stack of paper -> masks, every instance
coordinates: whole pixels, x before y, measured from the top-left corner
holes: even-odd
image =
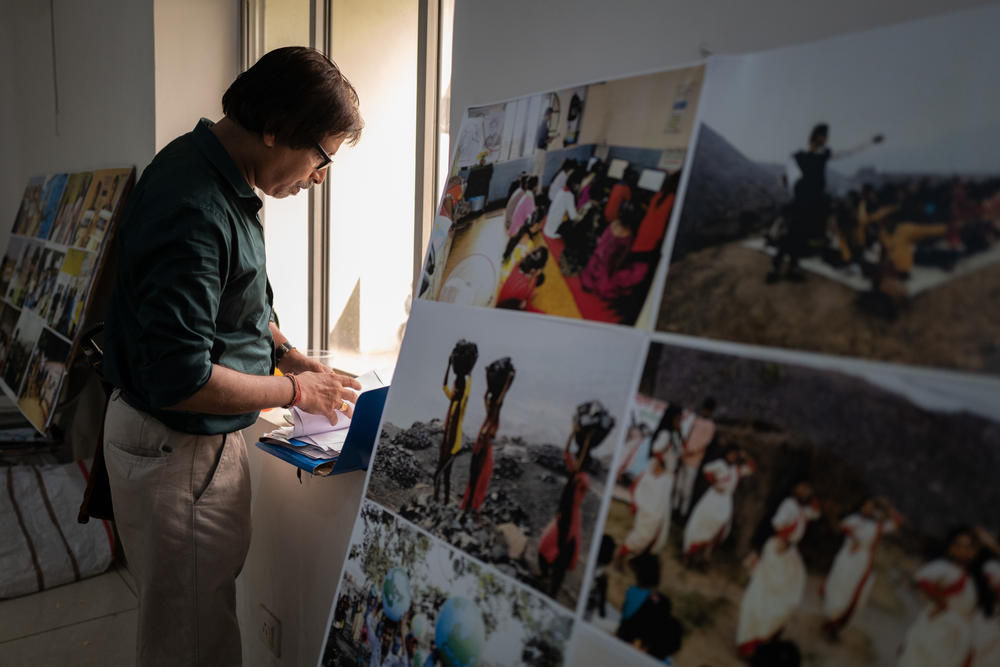
[[[336,413],[336,421],[331,423],[325,416],[314,414],[292,407],[289,411],[292,424],[275,430],[261,438],[261,442],[286,448],[314,460],[335,460],[340,453],[348,434],[352,420],[342,413]],[[357,378],[362,387],[359,394],[386,385],[391,376],[384,371],[371,371]]]

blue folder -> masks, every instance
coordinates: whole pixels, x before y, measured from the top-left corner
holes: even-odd
[[[385,386],[361,393],[356,404],[348,434],[339,455],[323,459],[315,459],[295,451],[289,447],[263,442],[255,443],[258,448],[314,475],[321,476],[341,474],[358,470],[367,470],[378,434],[378,429],[389,388]]]

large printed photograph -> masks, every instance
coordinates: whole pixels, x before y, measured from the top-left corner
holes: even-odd
[[[635,324],[646,302],[658,266],[701,91],[703,65],[546,93],[468,110],[459,131],[454,156],[433,228],[417,295],[428,300],[535,312],[610,323]]]
[[[656,343],[650,349],[616,477],[585,616],[593,625],[657,658],[685,666],[758,664],[943,666],[994,665],[1000,658],[1000,523],[995,509],[1000,501],[1000,415],[988,398],[999,390],[992,380],[978,383],[901,375],[868,365],[846,372],[735,356]]]
[[[564,664],[564,652],[572,627],[572,616],[546,599],[497,574],[493,570],[425,534],[373,503],[363,501],[354,530],[338,593],[332,607],[330,628],[320,663],[322,667],[384,666],[441,667],[531,665],[538,667],[558,667]]]
[[[388,400],[366,496],[481,561],[575,610],[612,461],[624,432],[622,423],[645,343],[638,332],[535,317],[511,317],[501,313],[423,302],[413,311]]]
[[[995,317],[1000,269],[1000,97],[994,66],[1000,52],[993,28],[1000,19],[996,6],[812,44],[711,61],[689,177],[683,198],[657,328],[667,332],[993,374],[1000,373],[1000,318]]]

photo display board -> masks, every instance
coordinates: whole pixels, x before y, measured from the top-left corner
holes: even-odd
[[[134,167],[34,177],[26,187],[0,267],[0,389],[15,401],[23,414],[39,432],[47,432],[75,346],[97,276],[120,209],[135,179]]]
[[[995,85],[1000,8],[993,7],[757,54],[713,58],[700,65],[544,93],[467,110],[460,130],[336,598],[320,665],[551,665],[573,664],[774,665],[995,665],[1000,663],[1000,229],[1000,88]]]

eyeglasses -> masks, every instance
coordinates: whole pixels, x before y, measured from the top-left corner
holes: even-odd
[[[316,168],[318,170],[324,169],[332,163],[333,157],[325,151],[325,149],[316,141],[315,147],[319,154],[322,156],[323,160]]]

